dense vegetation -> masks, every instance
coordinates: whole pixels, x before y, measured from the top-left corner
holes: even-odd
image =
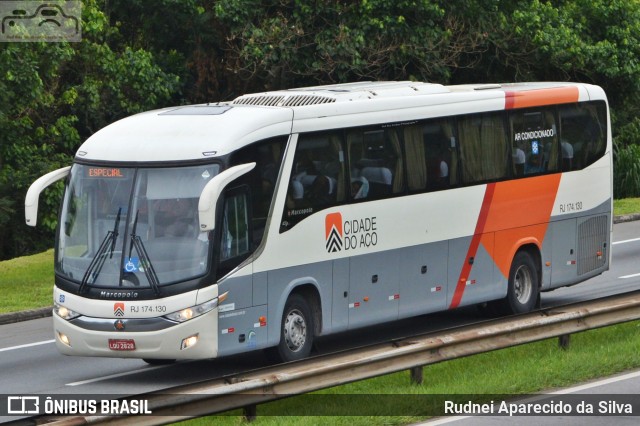
[[[35,230],[24,226],[22,203],[29,184],[42,173],[68,164],[80,143],[98,129],[126,115],[166,105],[231,99],[242,93],[297,86],[364,80],[412,79],[446,84],[538,80],[572,80],[600,84],[610,97],[618,164],[615,181],[617,197],[640,196],[640,128],[638,96],[640,92],[640,4],[634,0],[564,0],[542,1],[469,0],[462,3],[443,0],[371,0],[349,1],[285,0],[84,0],[81,43],[0,43],[0,260],[50,247],[61,189],[59,185],[41,195],[40,227]]]

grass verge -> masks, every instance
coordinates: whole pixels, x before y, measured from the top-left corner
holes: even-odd
[[[617,215],[626,215],[640,212],[640,198],[629,198],[627,199],[614,200],[614,213]]]
[[[488,402],[497,395],[512,394],[529,394],[566,386],[635,368],[640,367],[640,321],[593,330],[572,335],[570,347],[566,350],[559,348],[557,339],[548,339],[543,341],[445,362],[424,367],[424,385],[410,385],[408,372],[402,372],[336,387],[315,393],[311,396],[300,396],[258,406],[258,418],[250,424],[258,426],[283,425],[404,425],[423,420],[441,411],[443,406],[430,406],[430,401],[437,400],[439,405],[442,399],[462,395],[466,398],[472,398],[477,402]],[[210,425],[238,425],[247,423],[243,418],[240,409],[225,415],[207,417],[179,423],[190,426]],[[350,407],[344,416],[319,416],[314,413],[330,413],[331,407],[319,407],[319,404],[339,405],[356,401],[362,405]],[[349,396],[354,394],[366,397],[353,399]],[[424,405],[416,407],[415,401],[424,401]],[[303,412],[312,415],[292,415]],[[425,395],[422,400],[415,395]],[[344,407],[339,408],[344,413]]]
[[[0,313],[5,313],[51,306],[52,302],[53,281],[54,277],[53,268],[53,249],[31,256],[26,256],[0,262],[0,294],[2,294],[2,303],[0,303]]]

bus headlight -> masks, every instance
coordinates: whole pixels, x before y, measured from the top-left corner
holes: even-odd
[[[219,297],[203,303],[178,311],[172,313],[164,316],[166,318],[173,321],[181,323],[197,317],[209,312],[214,309],[218,306],[219,302],[223,301],[226,298],[227,292]]]
[[[69,339],[67,335],[58,331],[58,333],[57,331],[59,341],[61,342],[67,346],[71,347],[70,339]]]
[[[199,334],[195,334],[182,340],[180,349],[183,350],[187,349],[193,346],[197,343],[199,338]]]
[[[63,306],[56,304],[54,306],[54,311],[57,315],[63,319],[68,320],[70,320],[78,317],[80,314]]]

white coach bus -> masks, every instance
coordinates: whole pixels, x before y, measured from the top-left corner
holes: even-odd
[[[58,350],[68,355],[142,358],[151,363],[171,359],[211,358],[268,348],[285,361],[307,357],[316,337],[413,316],[483,303],[505,312],[527,312],[539,306],[540,293],[580,282],[609,269],[612,225],[612,151],[610,121],[605,93],[597,86],[573,83],[538,83],[449,86],[416,82],[361,82],[246,95],[229,102],[168,108],[127,117],[95,133],[77,151],[73,165],[44,175],[32,184],[25,201],[27,225],[36,226],[38,194],[53,182],[66,178],[56,241],[53,325]]]

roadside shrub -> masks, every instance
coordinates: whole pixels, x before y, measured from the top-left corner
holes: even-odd
[[[632,144],[624,147],[618,147],[614,160],[614,198],[619,199],[640,196],[640,145]]]

